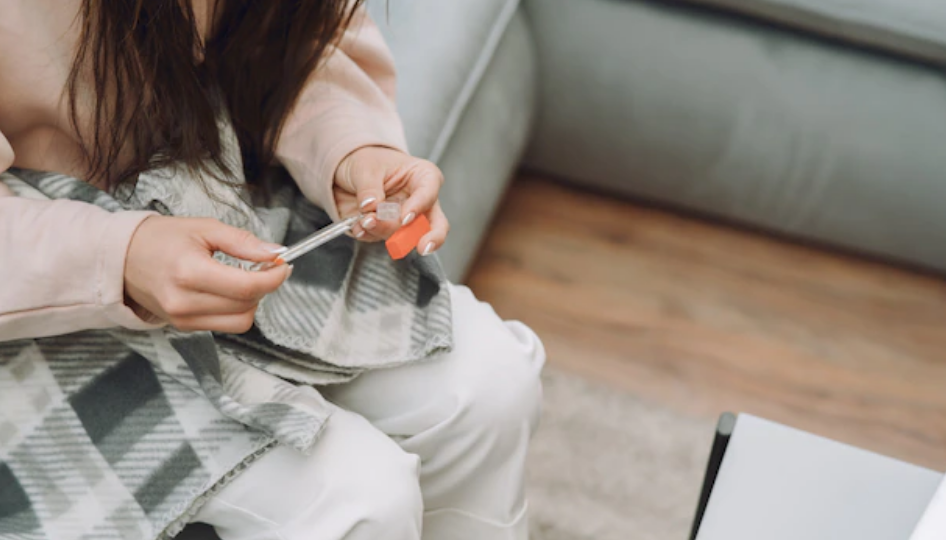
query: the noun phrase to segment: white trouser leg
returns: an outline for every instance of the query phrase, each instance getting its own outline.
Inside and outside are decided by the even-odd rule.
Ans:
[[[306,456],[289,447],[278,447],[262,457],[223,489],[202,508],[195,520],[212,525],[223,540],[420,540],[422,503],[418,482],[418,457],[405,453],[390,439],[358,415],[345,411],[336,411],[330,418],[312,454]]]
[[[372,424],[398,442],[404,450],[421,458],[421,488],[425,509],[423,529],[424,540],[527,540],[528,530],[523,484],[528,442],[538,420],[541,398],[540,372],[545,359],[544,349],[535,334],[520,323],[501,321],[489,305],[478,302],[467,288],[452,287],[454,326],[454,350],[424,362],[403,367],[369,372],[348,384],[320,389],[329,400],[368,419]]]

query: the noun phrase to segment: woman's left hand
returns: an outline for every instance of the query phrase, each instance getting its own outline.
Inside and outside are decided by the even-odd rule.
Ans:
[[[425,214],[430,222],[432,230],[418,242],[417,251],[424,255],[429,255],[441,247],[445,241],[449,228],[449,223],[441,208],[438,198],[443,179],[441,171],[431,162],[386,147],[364,147],[348,155],[340,164],[336,172],[334,182],[334,197],[340,214],[343,218],[361,213],[366,215],[352,230],[353,236],[363,241],[379,241],[387,238],[401,226],[411,222],[418,215]],[[386,200],[394,200],[401,204],[400,222],[379,221],[374,212],[378,204]]]

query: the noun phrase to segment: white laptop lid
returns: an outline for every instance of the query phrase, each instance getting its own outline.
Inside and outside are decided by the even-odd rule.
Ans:
[[[696,540],[908,540],[942,478],[942,474],[751,416],[743,414],[738,416]]]

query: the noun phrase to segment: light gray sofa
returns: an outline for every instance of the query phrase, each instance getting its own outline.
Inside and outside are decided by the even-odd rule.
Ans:
[[[946,267],[946,0],[523,0],[368,0],[371,11],[392,46],[401,76],[399,102],[413,153],[438,161],[447,177],[442,200],[454,227],[442,255],[451,277],[461,279],[470,263],[511,175],[519,164],[588,186],[685,208],[786,234],[945,271]]]
[[[398,103],[412,153],[435,161],[444,172],[448,185],[442,192],[442,203],[452,223],[450,239],[440,252],[451,278],[459,280],[467,269],[498,205],[513,171],[517,168],[531,134],[536,101],[537,61],[533,41],[519,0],[368,0],[369,9],[392,49],[399,74]]]

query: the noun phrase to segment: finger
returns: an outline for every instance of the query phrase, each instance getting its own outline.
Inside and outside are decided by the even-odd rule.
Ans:
[[[357,222],[351,229],[348,234],[353,238],[360,240],[366,235],[366,232]]]
[[[364,230],[368,232],[372,231],[379,225],[379,221],[375,213],[369,212],[364,215],[358,222],[358,225]]]
[[[247,332],[253,326],[255,311],[255,307],[243,313],[223,315],[212,315],[191,317],[181,319],[172,323],[175,328],[184,331],[212,331],[225,333],[240,334]]]
[[[248,231],[226,225],[216,220],[208,219],[203,221],[198,233],[205,246],[211,251],[220,251],[237,258],[257,262],[273,261],[280,252],[285,250],[285,246],[264,242]]]
[[[377,239],[386,239],[396,232],[401,225],[398,221],[380,221],[376,213],[368,213],[359,223],[360,227],[369,235]]]
[[[205,293],[197,292],[173,297],[162,304],[163,318],[172,322],[182,319],[201,316],[237,314],[254,309],[258,303],[257,301],[236,300],[229,298]]]
[[[418,243],[417,248],[418,252],[422,255],[429,255],[437,251],[445,243],[449,230],[449,222],[442,210],[439,202],[436,202],[433,206],[428,215],[431,226],[431,231],[422,237]]]
[[[360,214],[356,200],[354,195],[348,194],[347,193],[339,195],[342,191],[337,189],[335,191],[336,195],[335,200],[339,216],[343,219]]]
[[[212,259],[206,259],[200,264],[194,264],[192,269],[185,271],[183,275],[188,276],[182,285],[193,290],[240,301],[254,302],[277,289],[288,277],[291,272],[291,266],[283,264],[264,271],[253,272],[227,266]]]
[[[439,169],[431,163],[423,161],[408,173],[411,177],[408,183],[411,192],[409,198],[402,204],[401,211],[402,226],[408,224],[418,215],[428,213],[437,202],[439,194],[443,181],[442,175]]]
[[[385,239],[377,236],[373,232],[369,232],[362,228],[360,224],[356,224],[350,232],[350,235],[357,240],[363,242],[375,242],[380,241]]]

